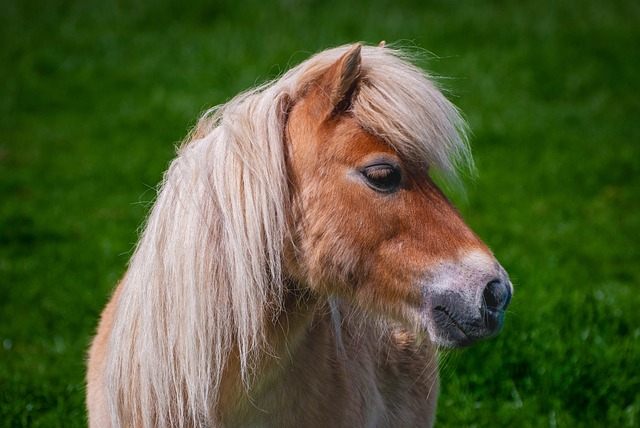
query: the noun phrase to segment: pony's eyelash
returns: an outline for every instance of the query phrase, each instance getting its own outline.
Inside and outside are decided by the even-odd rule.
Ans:
[[[370,165],[362,169],[361,173],[372,188],[380,192],[386,193],[390,193],[397,189],[400,186],[402,178],[402,172],[399,166],[386,163],[384,164],[378,164]]]

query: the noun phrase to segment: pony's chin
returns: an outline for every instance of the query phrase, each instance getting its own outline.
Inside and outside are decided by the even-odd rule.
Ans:
[[[470,346],[476,343],[478,339],[469,336],[461,330],[454,328],[445,331],[430,333],[431,340],[437,347],[445,349],[458,349]]]

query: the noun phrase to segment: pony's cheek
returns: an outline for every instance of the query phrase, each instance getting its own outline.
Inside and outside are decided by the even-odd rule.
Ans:
[[[375,284],[404,281],[400,276],[402,269],[396,270],[392,263],[398,257],[386,257],[400,250],[390,250],[389,247],[397,249],[403,245],[396,243],[401,222],[395,218],[385,217],[379,210],[371,209],[371,204],[350,195],[336,198],[337,194],[333,194],[333,200],[340,203],[328,204],[321,197],[317,198],[317,203],[307,207],[307,212],[314,214],[304,218],[301,243],[298,247],[297,260],[302,261],[311,286],[327,292],[350,296],[374,289]]]

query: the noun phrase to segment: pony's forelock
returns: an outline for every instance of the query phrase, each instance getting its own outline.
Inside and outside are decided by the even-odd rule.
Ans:
[[[428,74],[408,61],[410,57],[401,51],[395,51],[388,48],[368,48],[369,57],[363,58],[363,81],[360,85],[353,109],[355,117],[363,126],[382,138],[407,159],[421,164],[425,167],[438,169],[448,180],[457,181],[459,171],[475,171],[468,141],[468,127],[459,110],[442,93]]]
[[[452,183],[459,182],[459,173],[475,174],[475,170],[468,139],[469,128],[459,109],[443,95],[434,78],[413,63],[419,62],[421,52],[404,49],[395,49],[387,45],[383,47],[363,46],[360,81],[352,105],[352,113],[362,127],[385,141],[408,160],[436,170]],[[324,70],[349,50],[350,46],[343,46],[320,53],[302,65],[307,78]]]
[[[265,334],[270,317],[282,310],[283,288],[282,258],[289,198],[285,165],[284,127],[289,106],[303,86],[337,60],[349,47],[340,47],[320,53],[286,73],[279,79],[239,95],[226,104],[206,112],[168,170],[123,283],[110,340],[104,380],[106,387],[117,393],[109,405],[113,419],[124,425],[127,420],[140,421],[145,426],[175,426],[211,424],[224,368],[232,352],[238,354],[244,383],[250,389],[252,369],[268,346]],[[423,71],[407,62],[400,52],[389,48],[363,47],[361,79],[351,112],[363,128],[381,137],[408,159],[438,168],[453,177],[460,161],[471,166],[466,137],[466,126],[455,107],[441,94]]]

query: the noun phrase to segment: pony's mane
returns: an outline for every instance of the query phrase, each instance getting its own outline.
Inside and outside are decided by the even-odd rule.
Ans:
[[[108,403],[112,415],[123,424],[128,420],[142,421],[145,426],[169,426],[199,425],[216,419],[213,413],[224,368],[231,353],[238,353],[244,384],[250,388],[252,368],[267,349],[266,330],[270,317],[281,312],[284,292],[282,261],[289,198],[285,165],[285,129],[288,111],[301,93],[349,48],[345,46],[321,52],[284,74],[281,78],[251,90],[207,112],[192,132],[168,170],[122,285],[110,340],[104,384],[117,393],[115,401]],[[457,161],[470,162],[465,133],[466,127],[456,108],[442,95],[423,71],[409,63],[401,52],[388,48],[362,47],[361,80],[350,111],[363,128],[385,140],[404,157],[455,176]]]

